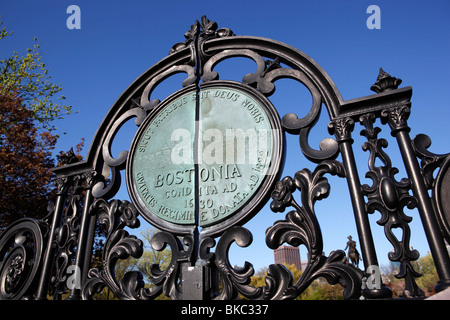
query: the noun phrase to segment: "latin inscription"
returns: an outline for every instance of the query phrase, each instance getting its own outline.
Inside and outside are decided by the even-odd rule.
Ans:
[[[200,105],[199,112],[199,121],[195,122],[195,94],[188,93],[171,102],[143,129],[132,159],[134,189],[142,202],[151,213],[165,220],[179,224],[195,224],[195,209],[199,210],[199,226],[209,226],[224,220],[238,211],[249,201],[258,189],[268,171],[272,154],[272,136],[269,118],[264,110],[251,96],[240,90],[221,88],[213,88],[199,92]]]
[[[143,214],[155,215],[164,220],[180,224],[195,224],[195,212],[193,207],[185,206],[184,203],[195,197],[193,154],[193,140],[185,147],[189,154],[185,155],[186,163],[177,164],[171,161],[172,150],[179,143],[170,139],[173,132],[181,129],[194,136],[196,94],[188,93],[169,103],[148,123],[143,124],[143,130],[137,142],[131,162],[133,187],[139,201],[147,210]]]

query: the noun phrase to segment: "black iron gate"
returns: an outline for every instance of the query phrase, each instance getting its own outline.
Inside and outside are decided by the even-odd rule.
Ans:
[[[291,299],[297,297],[318,277],[323,277],[332,284],[342,284],[346,299],[391,297],[392,293],[382,282],[380,274],[372,272],[378,263],[368,215],[376,210],[381,213],[380,223],[394,249],[388,259],[401,263],[398,277],[405,279],[405,294],[411,297],[422,297],[423,293],[414,280],[419,274],[410,263],[419,257],[418,252],[409,248],[411,218],[404,214],[405,207],[418,209],[439,277],[436,292],[450,287],[450,263],[446,245],[450,240],[449,155],[436,155],[427,150],[432,141],[424,134],[411,139],[407,121],[410,114],[412,87],[398,88],[402,81],[380,70],[377,81],[371,88],[376,94],[356,99],[344,101],[328,75],[310,58],[295,48],[270,39],[236,35],[228,28],[219,28],[215,22],[202,17],[201,22],[196,21],[185,35],[187,41],[175,45],[168,56],[142,74],[119,98],[106,115],[95,136],[86,159],[75,163],[69,158],[64,166],[54,169],[57,192],[56,203],[49,206],[49,214],[41,220],[23,219],[15,222],[0,234],[0,295],[2,299],[35,299],[60,298],[62,293],[70,292],[68,299],[90,299],[107,286],[119,299],[153,299],[162,293],[173,299],[234,299],[239,294],[249,299]],[[184,116],[177,104],[191,106],[183,112],[193,120],[191,127],[194,137],[198,137],[202,106],[200,101],[208,90],[235,102],[238,96],[247,98],[242,104],[253,118],[253,126],[265,119],[270,137],[264,164],[258,162],[242,172],[242,167],[225,168],[201,167],[196,159],[184,172],[193,178],[187,186],[193,202],[186,202],[193,210],[182,213],[168,209],[143,181],[146,176],[137,169],[155,170],[150,158],[138,159],[139,143],[147,143],[151,136],[164,138],[156,133],[175,112]],[[295,246],[305,245],[308,250],[308,264],[299,279],[294,283],[291,273],[281,265],[269,265],[265,286],[256,288],[249,285],[254,269],[248,262],[243,268],[235,268],[229,263],[228,250],[233,242],[246,247],[252,242],[252,233],[242,225],[253,217],[269,199],[271,210],[278,212],[289,210],[284,219],[276,222],[266,230],[266,245],[274,250],[285,243]],[[365,271],[349,263],[344,251],[338,250],[323,256],[322,232],[314,210],[314,203],[329,196],[329,185],[325,174],[341,177],[347,181]],[[119,282],[114,275],[117,260],[142,256],[144,243],[124,229],[139,227],[139,215],[162,230],[152,238],[152,247],[159,251],[170,245],[172,255],[169,267],[163,270],[153,266],[150,276],[153,286],[146,288],[141,272],[129,270]],[[285,78],[299,81],[312,95],[312,106],[301,120],[294,112],[280,117],[269,99],[276,88],[277,80]],[[230,207],[211,209],[209,217],[202,208],[221,198],[217,197],[208,204],[200,195],[207,174],[223,177],[237,176],[251,188],[232,199]],[[315,165],[314,170],[304,169],[285,177],[280,177],[284,156],[284,134],[297,135],[303,155]],[[240,82],[219,79],[215,66],[232,57],[246,57],[256,62],[257,71],[246,74]],[[394,176],[398,171],[385,151],[387,140],[378,137],[380,128],[373,125],[379,118],[397,141],[408,177],[398,181]],[[357,124],[362,126],[361,134],[368,140],[362,146],[368,153],[369,170],[366,176],[374,182],[371,186],[361,185],[353,150],[353,135]],[[139,129],[130,151],[124,151],[115,159],[111,154],[111,146],[117,132],[128,121],[133,118]],[[328,132],[336,139],[325,138],[317,151],[309,145],[308,135],[317,122],[322,108],[329,116]],[[153,90],[168,78],[179,73],[187,74],[178,91],[162,102],[151,98]],[[100,266],[92,269],[91,260],[95,229],[100,224],[106,232]],[[121,185],[121,173],[125,172],[132,201],[112,200]],[[179,170],[156,179],[158,184],[181,182],[183,172]],[[402,228],[403,238],[397,239],[392,228]],[[228,119],[231,111],[222,109],[219,114]],[[300,190],[300,200],[292,194]],[[251,174],[257,168],[262,175]],[[193,150],[199,147],[194,138]]]

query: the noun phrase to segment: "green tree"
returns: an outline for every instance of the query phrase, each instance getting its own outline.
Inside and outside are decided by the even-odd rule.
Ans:
[[[439,279],[437,273],[433,259],[430,253],[427,254],[419,259],[420,260],[410,262],[415,270],[422,274],[422,276],[415,279],[416,283],[424,292],[426,296],[430,296],[436,293],[435,292],[434,288],[437,283]],[[399,297],[403,297],[403,293],[405,286],[404,279],[398,279],[394,276],[398,273],[398,269],[393,268],[391,264],[388,266],[383,266],[382,269],[383,277],[383,281],[387,286],[391,288],[394,298]]]
[[[144,279],[146,283],[146,287],[150,287],[153,286],[150,275],[150,270],[153,265],[159,265],[161,270],[165,270],[169,265],[171,258],[171,251],[168,247],[161,251],[154,250],[151,245],[151,240],[156,233],[160,231],[156,229],[150,228],[142,231],[141,234],[141,239],[144,244],[144,253],[139,259],[131,258],[118,261],[115,268],[116,279],[120,282],[120,281],[128,271],[139,271],[144,275]],[[101,293],[96,295],[95,298],[99,300],[106,300],[115,299],[109,289],[106,287]],[[156,300],[169,299],[162,294]]]
[[[439,279],[433,259],[429,252],[428,254],[420,258],[415,269],[419,271],[423,275],[417,279],[417,283],[419,287],[423,289],[428,296],[435,293],[434,288],[437,283]]]
[[[0,89],[0,93],[4,95],[20,98],[26,107],[32,112],[32,116],[39,124],[39,126],[46,130],[51,131],[57,128],[51,123],[57,119],[62,119],[64,115],[72,113],[72,107],[59,103],[66,98],[58,93],[63,89],[59,84],[55,84],[51,82],[51,77],[45,64],[42,60],[42,56],[39,52],[39,45],[34,37],[35,42],[32,48],[26,49],[26,54],[22,55],[14,51],[11,57],[0,60],[0,82],[2,85]],[[7,31],[4,26],[0,31],[0,40],[12,35],[14,33]],[[4,22],[0,21],[0,27]]]
[[[159,265],[160,270],[164,270],[168,267],[171,260],[171,251],[168,247],[161,251],[155,251],[151,245],[151,240],[158,231],[157,229],[148,228],[141,232],[141,234],[144,244],[145,249],[142,257],[135,262],[136,269],[146,276],[149,283],[151,283],[150,275],[150,271],[153,265]]]

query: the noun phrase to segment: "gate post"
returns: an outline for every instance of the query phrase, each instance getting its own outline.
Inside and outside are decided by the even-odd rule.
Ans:
[[[443,238],[440,234],[440,230],[424,181],[412,144],[409,134],[410,129],[406,123],[410,113],[410,101],[409,103],[389,109],[383,110],[381,114],[383,123],[388,123],[391,129],[391,135],[396,138],[408,176],[412,183],[412,187],[413,193],[417,200],[417,205],[420,217],[429,243],[430,249],[436,268],[439,278],[438,284],[435,287],[435,291],[438,292],[450,287],[450,259]]]
[[[53,260],[55,249],[52,244],[54,239],[56,230],[59,226],[61,222],[62,212],[63,212],[65,199],[69,184],[69,178],[60,178],[56,179],[57,189],[57,197],[55,209],[53,216],[51,227],[49,232],[48,241],[45,252],[43,262],[43,266],[41,276],[39,280],[38,287],[36,295],[36,299],[41,300],[45,300],[47,296],[48,288],[50,282],[50,278],[53,265]]]
[[[181,271],[182,287],[182,300],[208,300],[210,297],[210,267],[206,265],[196,265],[192,266],[190,262],[182,263]]]
[[[89,265],[90,252],[89,247],[91,244],[91,237],[89,237],[89,232],[92,221],[89,212],[90,207],[93,201],[92,188],[96,181],[97,172],[93,171],[88,172],[83,174],[83,176],[87,183],[85,200],[81,219],[79,236],[78,237],[78,246],[75,263],[76,268],[76,272],[80,272],[79,277],[82,283],[85,279],[85,274],[87,274],[87,269]],[[71,300],[77,300],[81,299],[81,289],[80,291],[81,284],[72,288],[71,288],[69,297],[66,299]]]
[[[370,270],[375,266],[379,267],[369,221],[365,207],[365,202],[363,196],[362,189],[358,174],[352,146],[353,140],[350,135],[354,128],[354,121],[349,117],[334,120],[328,125],[330,134],[334,134],[339,144],[340,152],[342,157],[353,208],[357,230],[361,247],[363,261],[365,269],[364,276],[367,278],[374,275],[368,274],[366,270]],[[382,283],[381,275],[379,275],[380,288],[367,288],[363,289],[363,297],[372,299],[377,298],[390,298],[392,295],[392,291]]]

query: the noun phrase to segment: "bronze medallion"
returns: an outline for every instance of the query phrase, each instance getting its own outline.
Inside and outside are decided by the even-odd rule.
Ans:
[[[197,225],[203,228],[226,224],[227,226],[244,220],[256,210],[266,198],[267,192],[261,192],[262,186],[269,187],[275,181],[274,177],[279,173],[282,161],[283,138],[278,115],[273,107],[266,98],[253,89],[233,82],[222,81],[218,83],[204,85],[198,93],[195,89],[181,90],[162,102],[158,108],[151,113],[141,126],[132,145],[127,170],[128,188],[132,199],[137,205],[145,219],[163,229],[170,229],[174,225]]]

